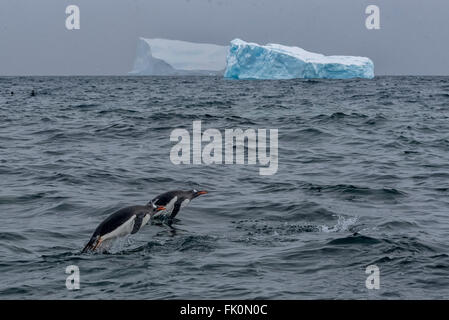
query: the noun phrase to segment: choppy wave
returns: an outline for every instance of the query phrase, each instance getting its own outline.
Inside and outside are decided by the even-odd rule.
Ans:
[[[448,97],[449,77],[378,77],[373,80],[350,80],[228,81],[212,77],[37,77],[15,78],[0,78],[0,213],[0,299],[138,298],[244,298],[347,298],[354,299],[401,298],[420,299],[449,297],[449,254],[446,243],[449,233],[447,224],[449,155]],[[274,176],[259,176],[257,166],[222,166],[174,165],[169,160],[171,131],[176,128],[191,130],[194,120],[202,120],[204,128],[279,129],[279,170]],[[108,254],[79,254],[98,222],[125,205],[145,203],[164,190],[196,187],[207,189],[211,193],[183,209],[172,229],[161,225],[152,225],[133,236],[116,242]],[[65,287],[65,268],[69,265],[79,265],[82,280],[80,292],[69,292]],[[367,292],[365,268],[372,263],[380,268],[382,290]],[[30,97],[31,87],[38,94]]]

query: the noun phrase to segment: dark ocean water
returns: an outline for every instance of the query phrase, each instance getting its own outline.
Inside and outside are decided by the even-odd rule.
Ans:
[[[409,299],[449,298],[449,77],[378,77],[373,80],[345,80],[233,81],[210,77],[0,77],[0,299],[68,299],[250,298],[289,299],[343,298],[366,299],[394,298]],[[170,132],[177,127],[191,129],[193,120],[202,120],[203,128],[272,128],[279,129],[279,170],[274,176],[259,176],[259,165],[175,165],[170,162]],[[164,226],[148,225],[137,234],[116,244],[111,254],[78,254],[97,225],[115,210],[132,204],[143,204],[164,190],[194,188],[210,190],[209,194],[195,200],[179,214],[174,231]],[[81,290],[67,291],[65,268],[70,265],[80,266]],[[373,263],[380,268],[380,290],[367,290],[365,268]],[[33,88],[37,96],[29,96]]]

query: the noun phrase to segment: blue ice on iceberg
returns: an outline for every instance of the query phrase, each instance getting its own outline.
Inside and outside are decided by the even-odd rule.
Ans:
[[[276,44],[259,45],[255,43],[249,43],[239,39],[233,39],[227,55],[227,64],[224,75],[226,78],[241,79],[275,79],[312,78],[340,79],[359,78],[374,78],[374,64],[368,57],[343,56],[326,56],[321,54],[309,52],[298,47],[293,47]]]

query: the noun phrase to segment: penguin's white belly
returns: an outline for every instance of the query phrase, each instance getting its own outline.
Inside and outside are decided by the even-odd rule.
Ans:
[[[134,226],[136,215],[133,215],[131,218],[114,230],[109,233],[106,234],[101,237],[102,241],[119,237],[125,236],[131,234],[132,231]]]

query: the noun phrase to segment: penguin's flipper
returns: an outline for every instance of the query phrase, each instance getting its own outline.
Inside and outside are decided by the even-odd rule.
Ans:
[[[179,201],[175,203],[173,210],[170,216],[169,217],[170,220],[172,220],[178,213],[181,207],[181,201]]]
[[[140,213],[138,214],[137,214],[134,220],[134,223],[133,228],[131,232],[131,234],[134,234],[139,231],[142,225],[143,219],[145,215],[145,213]]]

